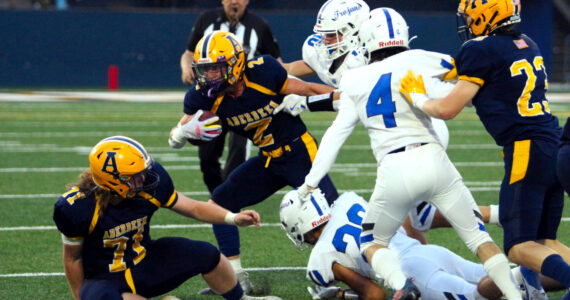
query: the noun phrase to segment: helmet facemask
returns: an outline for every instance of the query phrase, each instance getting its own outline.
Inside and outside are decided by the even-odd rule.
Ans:
[[[280,206],[280,212],[281,228],[284,230],[288,237],[299,250],[304,250],[313,245],[307,241],[306,235],[311,234],[314,230],[327,223],[331,216],[330,208],[325,198],[319,188],[311,193],[311,199],[303,203],[299,198],[296,190],[288,192],[284,197]]]
[[[321,38],[315,45],[319,58],[333,60],[347,53],[352,49],[358,44],[357,31],[353,24],[348,24],[337,30],[319,30],[314,32],[321,34]],[[337,41],[329,44],[326,43],[327,37],[330,39],[334,39]]]
[[[221,62],[209,63],[193,64],[193,69],[200,88],[206,92],[208,97],[212,98],[223,91],[231,85],[229,82],[236,82],[235,77],[232,73],[232,65],[227,63],[226,61],[219,61]],[[232,58],[236,61],[235,57]]]
[[[210,98],[214,98],[219,94],[223,92],[229,87],[235,85],[243,76],[245,69],[245,55],[243,47],[232,33],[223,31],[214,31],[201,39],[197,45],[194,56],[194,62],[192,67],[198,83],[198,86],[202,94]]]

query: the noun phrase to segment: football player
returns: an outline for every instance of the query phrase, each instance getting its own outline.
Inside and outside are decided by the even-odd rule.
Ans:
[[[368,204],[364,199],[353,192],[342,193],[331,208],[318,189],[311,192],[310,201],[301,202],[296,191],[290,191],[284,196],[280,208],[280,218],[283,229],[292,242],[302,251],[308,245],[313,246],[307,266],[307,278],[315,283],[315,289],[308,288],[314,299],[338,298],[345,299],[385,299],[387,292],[374,282],[382,283],[383,279],[376,276],[376,273],[361,254],[359,249],[363,218],[368,208]],[[486,299],[478,292],[478,282],[487,275],[483,266],[464,259],[443,247],[432,245],[423,245],[406,235],[401,226],[389,243],[389,247],[398,253],[404,273],[413,280],[420,290],[422,299],[427,300],[454,299]],[[349,286],[351,290],[344,290],[330,285],[340,280]]]
[[[244,207],[256,204],[264,200],[285,186],[298,187],[303,183],[303,179],[310,169],[317,150],[317,142],[308,131],[300,117],[295,117],[288,114],[273,114],[273,110],[283,101],[284,94],[293,93],[305,95],[313,95],[332,92],[333,88],[321,84],[309,83],[293,78],[288,78],[286,71],[276,59],[268,55],[258,56],[246,62],[242,46],[232,33],[221,31],[215,31],[202,38],[196,47],[194,69],[198,83],[197,87],[187,92],[184,101],[184,115],[179,124],[171,132],[169,142],[172,147],[182,147],[188,138],[208,140],[202,134],[202,128],[218,118],[196,122],[203,109],[217,114],[225,130],[230,130],[247,137],[259,148],[259,153],[242,164],[230,174],[223,184],[216,188],[211,197],[212,201],[233,212],[237,212]],[[237,227],[225,225],[214,225],[214,232],[222,253],[228,257],[237,274],[246,293],[252,290],[252,285],[241,265],[239,234]],[[318,185],[322,190],[330,203],[339,196],[329,176],[324,176]]]
[[[556,177],[556,160],[561,132],[557,118],[551,114],[545,94],[548,84],[543,58],[538,47],[533,40],[516,29],[515,25],[521,21],[520,14],[521,6],[519,0],[461,0],[458,9],[459,33],[464,42],[455,60],[460,81],[446,97],[435,97],[427,95],[424,86],[436,80],[427,74],[409,73],[401,81],[401,93],[418,109],[431,116],[447,120],[456,116],[468,103],[472,103],[483,124],[498,145],[503,147],[505,170],[499,197],[499,217],[504,233],[504,249],[511,261],[535,271],[533,282],[538,282],[538,272],[555,279],[566,287],[570,287],[570,267],[563,258],[570,259],[570,249],[555,239],[564,204],[563,190]],[[431,98],[438,100],[426,101]]]
[[[415,110],[398,91],[403,71],[408,67],[442,79],[455,77],[452,57],[447,55],[420,50],[409,50],[408,27],[402,16],[391,8],[382,8],[361,25],[359,36],[370,55],[370,65],[345,71],[341,80],[339,113],[325,134],[311,170],[298,192],[302,199],[307,199],[309,193],[332,166],[339,150],[359,121],[367,128],[374,154],[378,162],[377,180],[362,227],[361,250],[376,272],[382,275],[389,286],[398,290],[413,291],[398,262],[397,254],[387,248],[389,241],[404,221],[408,213],[418,199],[427,200],[435,205],[449,221],[470,250],[480,258],[486,271],[508,299],[521,299],[521,295],[511,280],[507,258],[485,230],[483,224],[472,211],[475,201],[440,144],[435,137],[429,116]],[[444,96],[453,88],[453,84],[442,81],[427,87],[432,96]]]
[[[150,240],[150,221],[155,211],[160,208],[168,208],[184,216],[206,222],[244,226],[253,225],[259,226],[259,215],[251,209],[235,214],[215,204],[193,200],[176,191],[169,175],[162,166],[151,158],[143,146],[133,139],[122,136],[112,136],[102,140],[93,147],[89,155],[90,168],[81,173],[79,182],[70,185],[68,190],[56,201],[53,218],[62,235],[63,245],[63,261],[67,278],[74,298],[86,300],[145,299],[163,294],[174,289],[193,276],[200,274],[211,288],[226,299],[281,299],[273,296],[260,298],[245,295],[227,259],[210,243],[177,237],[166,237]]]

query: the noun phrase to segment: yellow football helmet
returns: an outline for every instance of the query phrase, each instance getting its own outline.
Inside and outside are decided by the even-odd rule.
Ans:
[[[113,136],[104,139],[94,146],[90,153],[89,158],[90,167],[95,183],[100,187],[106,190],[112,191],[124,198],[133,197],[137,192],[154,187],[158,184],[159,179],[157,174],[151,171],[152,160],[142,145],[133,139],[123,136]]]
[[[460,0],[457,14],[458,26],[458,34],[463,41],[470,39],[477,36],[487,35],[498,28],[521,22],[520,16],[521,8],[520,0]]]
[[[198,82],[199,87],[203,94],[209,97],[215,97],[216,95],[237,82],[242,78],[245,67],[246,58],[243,47],[237,39],[234,34],[224,31],[214,31],[202,37],[195,49],[194,55],[193,70]]]

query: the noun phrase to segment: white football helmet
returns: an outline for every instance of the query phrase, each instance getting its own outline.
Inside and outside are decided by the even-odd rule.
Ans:
[[[378,8],[370,11],[370,18],[362,23],[358,34],[360,42],[360,46],[364,47],[370,53],[376,50],[392,47],[404,47],[409,49],[409,39],[408,26],[404,18],[392,8]]]
[[[310,201],[302,202],[296,190],[292,190],[285,195],[280,206],[280,214],[281,226],[295,246],[301,250],[308,248],[308,244],[304,243],[304,235],[319,226],[327,222],[331,216],[330,208],[324,195],[319,188],[311,192]]]
[[[348,52],[358,45],[358,31],[361,23],[368,18],[370,10],[368,5],[362,0],[329,0],[321,6],[318,14],[316,23],[313,30],[322,37],[320,41],[316,43],[315,47],[320,57],[327,59],[335,59]],[[329,44],[325,44],[325,34],[332,34],[336,35],[336,43]]]

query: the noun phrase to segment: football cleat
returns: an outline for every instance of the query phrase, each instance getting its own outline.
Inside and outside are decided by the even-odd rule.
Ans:
[[[517,283],[521,292],[523,300],[547,300],[548,297],[545,291],[538,282],[540,289],[539,289],[531,284],[525,277],[523,273],[524,272],[521,268],[521,265],[511,270],[511,271],[516,283]],[[533,273],[529,275],[534,276]]]
[[[404,287],[401,289],[396,291],[393,296],[392,300],[416,300],[421,299],[421,294],[419,290],[411,278],[407,278]]]
[[[251,294],[253,291],[253,285],[249,279],[249,274],[245,271],[241,271],[236,273],[237,278],[244,292],[244,294]],[[218,295],[210,288],[206,288],[201,290],[197,293],[200,295]],[[266,298],[270,300],[274,298]],[[268,297],[275,297],[273,296],[265,296]],[[273,299],[276,300],[281,298],[276,298],[278,299]],[[254,299],[258,299],[256,298],[251,298]],[[259,298],[262,299],[266,299],[264,298]]]
[[[253,285],[249,279],[249,274],[245,271],[241,271],[236,273],[238,280],[245,294],[251,294],[253,291]]]

